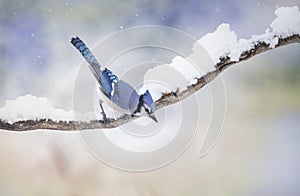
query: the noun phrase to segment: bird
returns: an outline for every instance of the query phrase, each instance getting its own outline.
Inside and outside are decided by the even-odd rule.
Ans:
[[[147,89],[144,94],[139,95],[135,89],[131,85],[124,81],[118,78],[112,71],[105,67],[101,65],[86,44],[78,37],[72,37],[70,41],[72,45],[76,48],[88,63],[89,64],[89,68],[95,77],[99,85],[99,88],[103,98],[99,100],[99,103],[104,123],[107,124],[108,120],[105,112],[102,105],[104,101],[114,109],[122,113],[140,116],[148,116],[157,123],[159,123],[155,115],[155,102],[154,102],[150,92]]]

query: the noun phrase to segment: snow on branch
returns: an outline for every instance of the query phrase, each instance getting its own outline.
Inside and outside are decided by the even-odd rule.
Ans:
[[[230,25],[226,24],[221,24],[214,33],[210,33],[197,41],[209,54],[215,64],[214,68],[209,72],[204,75],[195,78],[195,74],[189,72],[185,73],[192,81],[184,88],[178,88],[168,93],[165,89],[156,90],[156,106],[157,110],[161,108],[175,103],[191,95],[196,91],[202,88],[225,70],[232,65],[248,59],[256,55],[275,48],[295,43],[300,43],[300,13],[298,7],[288,7],[278,8],[275,12],[276,17],[264,34],[253,36],[249,39],[242,39],[238,40],[234,31],[230,30]],[[74,120],[74,112],[54,108],[52,104],[45,98],[40,98],[28,95],[12,101],[7,101],[4,107],[0,109],[0,129],[16,131],[23,131],[39,129],[50,129],[67,131],[68,130],[81,130],[103,128],[114,128],[138,118],[138,116],[124,115],[116,119],[109,118],[108,124],[104,125],[103,121],[93,120],[87,115],[81,115],[80,120]],[[182,60],[175,57],[172,62],[174,66],[179,63],[179,67],[188,66]]]

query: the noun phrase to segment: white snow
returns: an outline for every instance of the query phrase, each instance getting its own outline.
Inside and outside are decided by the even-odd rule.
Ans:
[[[274,36],[274,34],[270,32],[266,31],[264,34],[258,35],[253,35],[252,38],[248,39],[240,39],[235,47],[233,47],[230,49],[230,53],[228,55],[232,61],[239,61],[239,56],[240,58],[241,54],[252,49],[253,49],[256,44],[264,42],[264,43],[269,44],[270,49],[271,48],[274,48],[278,42],[278,37]]]
[[[275,14],[277,17],[272,22],[270,26],[272,28],[272,32],[276,35],[280,37],[286,37],[297,34],[300,34],[300,15],[299,8],[296,6],[292,7],[282,7],[275,10]]]
[[[275,10],[275,14],[277,17],[271,22],[270,28],[266,29],[265,33],[260,35],[254,35],[249,39],[242,39],[238,40],[235,32],[231,30],[229,24],[222,24],[218,27],[214,33],[209,33],[201,38],[197,42],[203,46],[216,64],[216,63],[220,62],[220,58],[228,56],[233,61],[238,61],[241,54],[244,52],[254,48],[257,43],[263,42],[269,45],[270,48],[274,48],[278,42],[278,38],[284,38],[289,36],[294,35],[300,34],[300,15],[299,8],[296,6],[292,7],[282,7]]]
[[[184,76],[187,81],[191,81],[200,76],[199,74],[199,70],[197,70],[195,65],[192,64],[195,63],[188,58],[184,58],[180,56],[177,56],[172,59],[172,63],[169,65]]]
[[[155,67],[147,71],[144,77],[144,86],[140,89],[140,93],[144,93],[148,89],[152,96],[153,100],[157,100],[161,98],[162,94],[165,93],[176,92],[177,90],[182,91],[186,89],[191,83],[195,83],[196,79],[200,77],[204,71],[199,70],[205,70],[205,68],[200,69],[199,64],[197,61],[197,55],[194,53],[187,57],[177,56],[173,58],[171,64],[163,64]]]
[[[63,120],[68,121],[73,119],[73,112],[69,111],[65,111],[61,109],[57,109],[53,107],[53,105],[47,98],[34,96],[30,95],[27,95],[16,98],[15,100],[7,100],[2,108],[0,108],[0,119],[1,119],[10,123],[23,120],[30,120],[47,119],[51,119],[55,121]]]
[[[225,57],[229,55],[231,51],[231,49],[236,47],[238,43],[236,33],[230,29],[230,25],[228,24],[222,24],[220,25],[219,25],[215,32],[206,34],[206,35],[201,38],[198,42],[200,44],[205,48],[215,63],[219,62],[219,58]]]
[[[0,108],[0,119],[9,123],[13,123],[18,121],[29,120],[50,119],[54,121],[69,121],[74,120],[74,111],[66,111],[61,109],[55,108],[51,102],[47,98],[43,97],[40,97],[29,95],[19,97],[14,100],[7,100],[2,108]],[[93,119],[91,114],[76,114],[76,120],[87,121]]]

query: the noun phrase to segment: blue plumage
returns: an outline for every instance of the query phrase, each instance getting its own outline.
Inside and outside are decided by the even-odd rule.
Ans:
[[[100,68],[100,64],[92,53],[86,45],[82,40],[79,39],[81,38],[75,37],[77,38],[72,38],[71,42],[79,51],[82,55],[87,61],[90,64],[92,64]]]
[[[144,103],[147,104],[145,105],[150,107],[144,109],[146,109],[146,111],[148,110],[152,111],[156,109],[155,108],[154,102],[150,93],[147,89],[146,91],[142,98]]]
[[[101,72],[100,73],[101,81],[103,90],[109,99],[111,99],[113,96],[114,92],[114,88],[118,82],[119,81],[118,77],[111,72],[111,71],[106,68]]]
[[[99,87],[101,91],[113,104],[117,105],[120,109],[126,110],[132,114],[137,114],[141,112],[143,108],[147,115],[155,121],[158,122],[154,115],[155,109],[155,104],[149,91],[147,90],[143,95],[139,95],[133,87],[129,84],[124,81],[119,79],[113,72],[106,68],[103,68],[89,49],[83,41],[77,37],[71,38],[71,42],[86,60],[89,64],[89,67],[92,72],[97,80],[100,86]],[[102,110],[104,120],[106,119],[106,115]],[[101,108],[103,110],[102,105]]]

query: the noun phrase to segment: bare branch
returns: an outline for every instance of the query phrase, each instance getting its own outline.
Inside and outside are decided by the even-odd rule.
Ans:
[[[102,121],[98,121],[96,120],[88,122],[72,121],[68,122],[62,121],[56,122],[52,120],[35,120],[20,121],[10,124],[0,120],[0,129],[15,131],[25,131],[39,129],[49,129],[65,131],[78,130],[94,129],[109,128],[114,128],[127,123],[140,117],[136,116],[124,115],[117,119],[108,119],[108,124],[105,126]],[[224,58],[220,59],[220,62],[215,65],[216,69],[215,71],[210,72],[198,79],[196,84],[191,85],[185,90],[181,92],[174,92],[166,94],[163,94],[162,98],[156,101],[156,105],[157,109],[173,104],[182,100],[191,95],[202,88],[216,77],[223,71],[232,65],[248,59],[256,55],[261,53],[273,49],[267,44],[263,42],[256,44],[254,48],[241,54],[239,61],[231,61],[229,57]],[[275,47],[275,48],[295,43],[300,43],[300,35],[294,35],[284,38],[279,38],[278,44]]]

